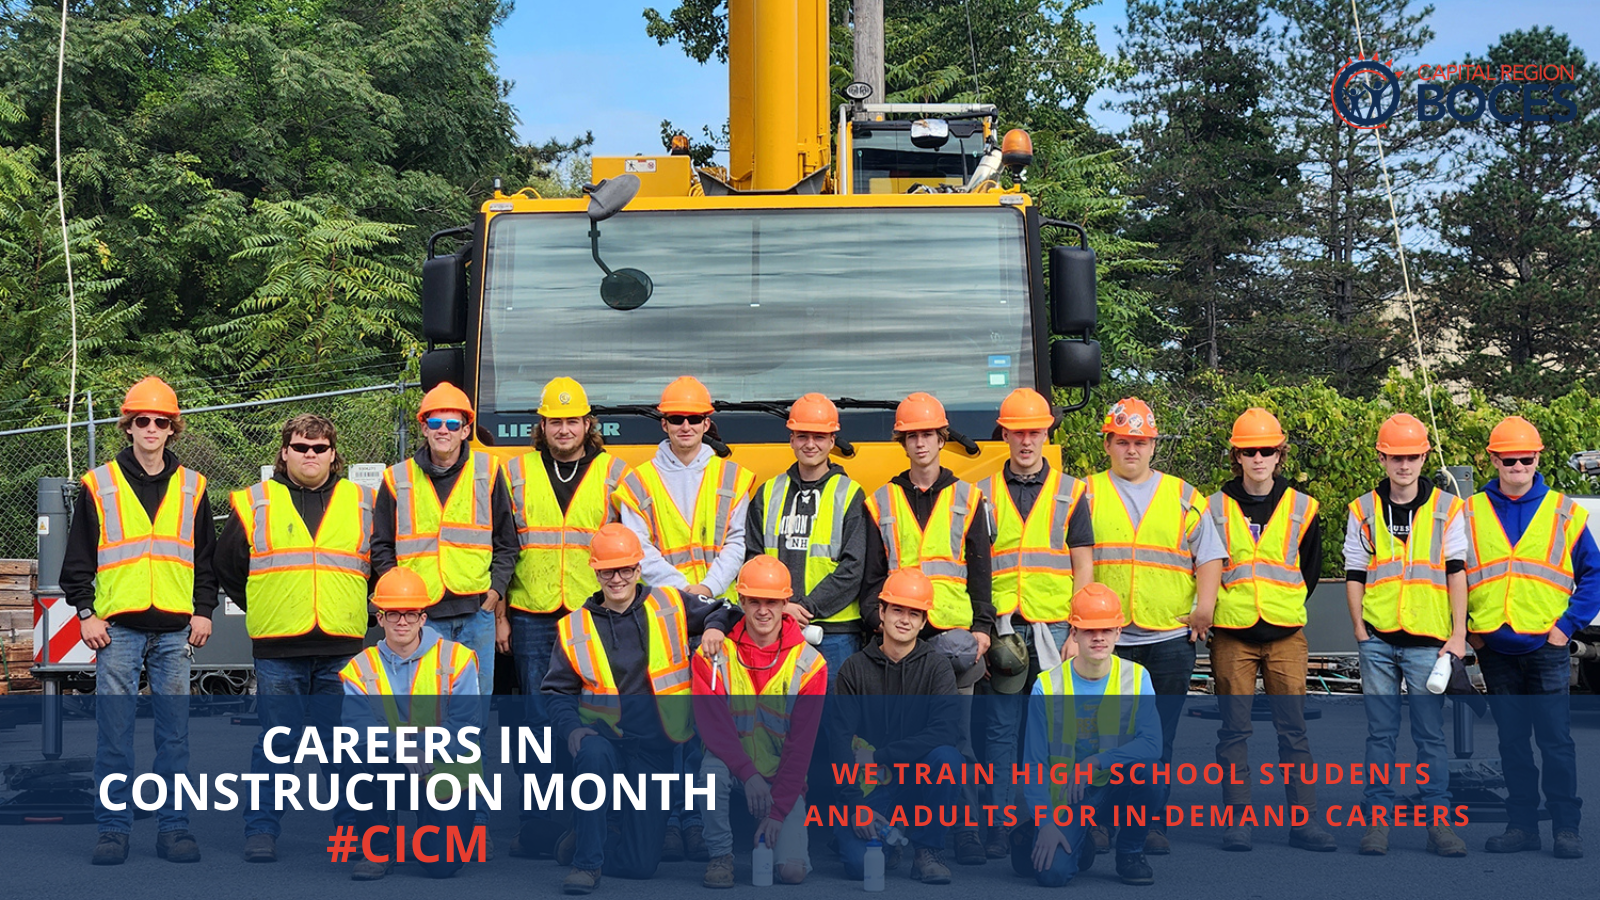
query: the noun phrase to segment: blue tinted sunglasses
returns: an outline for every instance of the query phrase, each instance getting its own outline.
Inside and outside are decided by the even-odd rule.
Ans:
[[[463,421],[455,418],[446,419],[437,417],[431,417],[425,420],[426,427],[431,430],[436,430],[443,428],[453,433],[459,431],[463,426]]]

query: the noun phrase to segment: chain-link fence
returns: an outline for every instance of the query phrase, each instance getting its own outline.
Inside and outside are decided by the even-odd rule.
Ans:
[[[171,446],[182,462],[205,475],[214,515],[225,516],[229,493],[260,480],[261,466],[274,463],[284,422],[296,414],[311,412],[330,417],[338,430],[338,449],[343,462],[392,464],[416,449],[420,435],[414,414],[422,394],[414,384],[393,383],[194,410],[185,413],[186,430]],[[0,432],[0,558],[34,558],[36,551],[37,479],[64,475],[74,480],[94,465],[111,460],[129,443],[113,422],[99,421],[94,428],[94,454],[91,462],[89,429],[80,423],[73,428],[73,472],[69,472],[63,426]]]

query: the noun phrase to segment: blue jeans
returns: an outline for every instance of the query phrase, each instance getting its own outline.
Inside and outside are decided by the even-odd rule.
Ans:
[[[986,795],[983,802],[1002,806],[1018,802],[1012,798],[1019,793],[1013,784],[1011,767],[1018,762],[1018,749],[1029,697],[1033,684],[1041,670],[1039,653],[1031,635],[1031,625],[1020,634],[1026,634],[1029,648],[1029,677],[1017,694],[989,693],[982,698],[985,727],[985,760],[994,770],[994,784],[980,788]],[[1067,623],[1050,623],[1048,627],[1058,651],[1071,631]]]
[[[944,850],[949,826],[940,824],[940,811],[947,817],[961,804],[962,786],[958,784],[937,784],[891,783],[877,786],[864,802],[874,810],[874,822],[886,826],[896,807],[903,807],[906,820],[914,823],[917,806],[934,807],[933,816],[928,825],[901,828],[915,849]],[[867,845],[859,838],[851,827],[834,826],[840,855],[848,878],[859,881],[863,876],[863,860]],[[917,763],[931,765],[936,772],[942,766],[949,766],[953,772],[966,762],[961,753],[950,744],[933,748]],[[891,778],[895,770],[890,768]]]
[[[1089,786],[1076,806],[1071,824],[1060,828],[1071,849],[1070,853],[1057,849],[1049,868],[1041,871],[1034,870],[1031,858],[1034,842],[1013,842],[1012,847],[1012,870],[1023,877],[1032,875],[1040,886],[1057,887],[1067,884],[1081,868],[1079,861],[1085,853],[1093,854],[1095,850],[1090,842],[1090,830],[1082,823],[1079,813],[1083,807],[1094,807],[1096,825],[1112,825],[1114,808],[1119,808],[1124,823],[1116,831],[1114,849],[1118,856],[1141,853],[1149,830],[1148,825],[1128,824],[1127,809],[1141,807],[1147,811],[1147,822],[1156,812],[1163,792],[1157,785],[1138,785],[1126,782],[1121,784]],[[1019,816],[1035,834],[1033,809],[1024,809]]]
[[[528,728],[536,738],[542,737],[543,729],[552,725],[540,686],[549,669],[557,638],[560,613],[545,614],[510,614],[512,649],[524,698],[522,726]],[[534,774],[543,785],[555,771],[555,766],[541,763],[530,752],[526,763],[515,763],[518,754],[514,749],[512,758],[519,785],[524,775]],[[536,806],[522,811],[520,817],[523,822],[549,819],[549,812]],[[552,752],[557,741],[552,737]]]
[[[609,803],[593,810],[574,809],[572,813],[576,843],[572,866],[579,869],[602,870],[605,875],[635,879],[652,878],[658,868],[666,824],[666,812],[652,801],[643,811],[626,808],[617,814],[619,830],[614,832],[608,829]],[[599,776],[609,794],[616,774],[624,774],[633,782],[637,776],[671,772],[673,755],[671,745],[647,744],[633,740],[614,742],[598,735],[587,735],[583,740],[574,762],[575,775],[594,774]]]
[[[495,615],[480,608],[475,613],[436,619],[430,618],[428,624],[444,638],[465,645],[477,655],[479,695],[493,695],[495,651]]]
[[[834,691],[837,675],[845,660],[862,649],[862,639],[859,632],[843,632],[839,633],[825,633],[817,647],[827,664],[827,693],[831,695]]]
[[[448,878],[464,866],[464,860],[446,850],[451,840],[450,828],[456,829],[457,839],[464,846],[471,841],[473,813],[464,800],[451,810],[437,810],[424,800],[415,812],[417,826],[404,834],[407,859],[417,864],[425,875],[432,878]],[[355,785],[353,792],[358,802],[372,805],[370,809],[353,813],[351,822],[359,835],[364,835],[373,827],[390,826],[388,833],[375,834],[371,841],[373,853],[394,856],[396,830],[391,823],[391,813],[387,808],[385,785],[377,781],[377,776],[385,774],[407,774],[403,766],[366,765],[359,768],[362,773],[374,776],[374,780]],[[435,857],[433,862],[424,862],[412,852],[419,849],[422,855]],[[437,832],[425,833],[419,830],[430,826]]]
[[[1396,647],[1374,636],[1358,645],[1364,704],[1369,728],[1363,762],[1368,766],[1394,766],[1401,718],[1401,680],[1408,686],[1411,732],[1419,764],[1427,765],[1428,783],[1419,787],[1417,803],[1423,805],[1449,805],[1449,762],[1444,733],[1444,695],[1428,693],[1425,685],[1440,651],[1431,647]],[[1393,784],[1373,783],[1366,786],[1363,801],[1372,807],[1394,807],[1397,801]],[[1398,781],[1398,774],[1391,774],[1390,782]]]
[[[263,734],[272,727],[288,727],[291,731],[289,738],[278,738],[273,746],[281,754],[298,745],[308,713],[326,748],[332,748],[332,728],[340,724],[343,699],[343,688],[339,675],[351,657],[339,655],[254,660],[257,688],[256,706]],[[282,812],[273,808],[271,802],[263,802],[260,809],[244,808],[245,832],[247,837],[256,834],[281,835]],[[261,740],[256,740],[251,751],[251,774],[288,774],[294,771],[293,763],[275,764],[268,760]],[[346,804],[341,802],[335,810],[335,824],[353,824],[354,819]],[[323,766],[324,775],[331,775],[335,767]]]
[[[1537,834],[1540,776],[1529,738],[1537,742],[1544,766],[1543,789],[1554,832],[1579,830],[1582,800],[1577,796],[1577,758],[1571,731],[1571,709],[1569,695],[1570,662],[1567,647],[1545,644],[1532,653],[1512,656],[1497,653],[1486,647],[1477,652],[1499,735],[1499,750],[1508,791],[1507,807],[1509,827]]]
[[[148,673],[153,714],[155,756],[152,771],[167,783],[168,804],[157,813],[159,832],[185,831],[190,823],[187,811],[175,809],[176,787],[172,775],[187,773],[190,755],[188,740],[190,679],[192,651],[188,644],[189,629],[168,633],[147,632],[107,622],[110,644],[96,653],[96,705],[97,738],[94,777],[98,785],[111,773],[126,775],[127,780],[114,784],[107,792],[111,800],[124,806],[119,812],[104,807],[96,791],[96,819],[99,833],[130,833],[133,820],[132,783],[138,774],[135,765],[135,727],[141,668]]]
[[[1151,679],[1162,729],[1162,763],[1171,764],[1176,733],[1196,662],[1196,646],[1186,635],[1173,639],[1152,644],[1115,647],[1116,655],[1139,664],[1147,670]],[[1161,785],[1160,804],[1164,806],[1171,792],[1171,785]]]

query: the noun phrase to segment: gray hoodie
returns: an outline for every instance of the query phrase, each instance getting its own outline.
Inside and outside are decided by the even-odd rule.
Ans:
[[[683,464],[672,451],[669,441],[661,441],[653,461],[671,501],[687,521],[691,521],[705,469],[714,453],[709,446],[702,445],[699,453],[690,465]],[[737,497],[722,550],[713,561],[704,582],[713,596],[719,596],[734,583],[745,558],[745,527],[749,496]],[[690,586],[688,580],[666,561],[653,542],[649,522],[624,504],[621,521],[640,537],[645,556],[641,564],[644,582],[652,586],[682,588]]]

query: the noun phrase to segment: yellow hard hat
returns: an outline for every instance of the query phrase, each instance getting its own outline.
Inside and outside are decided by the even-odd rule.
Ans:
[[[537,411],[540,416],[547,418],[571,418],[587,416],[592,411],[585,390],[579,382],[572,378],[563,376],[553,379],[544,387],[540,405]]]

